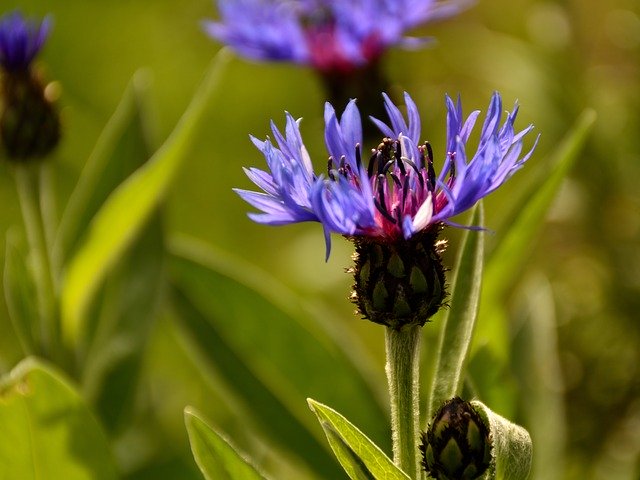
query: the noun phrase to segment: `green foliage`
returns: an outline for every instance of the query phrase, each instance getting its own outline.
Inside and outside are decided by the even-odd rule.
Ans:
[[[489,480],[525,480],[529,477],[532,461],[532,454],[533,448],[530,435],[526,430],[492,411],[480,401],[472,401],[471,404],[489,427],[492,438],[492,448],[493,464],[485,478]]]
[[[488,342],[493,352],[504,361],[508,350],[508,342],[505,325],[500,323],[501,315],[490,315],[494,308],[498,310],[504,294],[516,279],[529,255],[532,240],[540,230],[545,216],[558,192],[562,182],[579,156],[596,119],[594,110],[586,110],[577,120],[572,130],[568,132],[548,164],[541,167],[543,173],[530,183],[521,203],[514,206],[513,211],[515,218],[508,231],[504,232],[498,245],[488,260],[484,277],[484,286],[481,302],[481,316],[483,320],[478,327],[476,346]]]
[[[202,419],[199,414],[188,407],[185,411],[185,422],[194,457],[200,469],[207,480],[265,480],[263,476],[249,463],[243,457],[232,445]]]
[[[80,395],[63,375],[53,368],[34,359],[25,359],[2,381],[0,388],[0,422],[2,429],[0,440],[0,462],[3,478],[25,479],[62,478],[72,480],[108,480],[118,478],[108,442],[98,423]]]
[[[226,52],[221,52],[213,63],[202,85],[172,135],[143,168],[139,169],[114,191],[94,217],[86,241],[69,263],[61,297],[61,309],[63,334],[68,344],[74,344],[81,335],[83,328],[83,316],[101,281],[122,252],[128,247],[164,196],[188,152],[196,130],[208,104],[209,99],[220,79],[223,69],[229,57]]]
[[[80,177],[65,208],[57,234],[53,253],[56,264],[62,265],[75,254],[87,234],[87,228],[109,196],[127,177],[144,164],[151,155],[154,141],[151,137],[149,116],[147,108],[150,84],[149,73],[137,72],[124,94],[115,112],[106,125],[83,169]]]
[[[33,301],[36,295],[32,276],[28,268],[28,250],[18,230],[14,229],[9,231],[7,235],[5,260],[3,281],[5,298],[13,328],[20,342],[24,354],[28,355],[33,353],[36,349],[40,339],[40,333],[33,321],[38,315],[37,308]]]
[[[372,479],[399,480],[406,480],[410,478],[403,472],[362,432],[339,413],[327,406],[311,399],[307,400],[311,409],[316,415],[339,462],[352,480],[368,480]]]
[[[74,346],[78,375],[82,380],[84,394],[94,403],[104,423],[110,431],[118,430],[131,415],[130,408],[137,386],[138,375],[151,325],[156,313],[156,306],[161,283],[164,248],[162,221],[158,210],[144,225],[105,276],[105,281],[91,302],[83,334]],[[93,152],[86,165],[63,214],[53,250],[54,261],[59,268],[72,258],[85,239],[89,225],[114,190],[148,160],[152,152],[149,114],[147,110],[149,81],[145,74],[137,73],[128,87],[116,111],[107,124]]]
[[[28,319],[32,329],[37,329],[39,335],[35,339],[34,351],[38,354],[57,356],[60,349],[54,274],[52,270],[40,200],[38,192],[41,181],[41,170],[35,165],[22,163],[14,165],[14,177],[23,219],[24,230],[28,245],[28,253],[24,258],[24,269],[15,269],[11,272],[19,275],[21,271],[30,277],[29,282],[33,285],[34,301],[38,307],[34,311],[35,315]],[[21,300],[14,299],[8,303],[15,305]],[[15,289],[13,293],[20,294]],[[8,279],[11,284],[13,279]]]
[[[482,281],[484,250],[484,233],[468,230],[463,240],[455,263],[456,267],[455,275],[451,282],[451,291],[450,306],[440,328],[440,334],[436,359],[435,371],[431,388],[427,418],[430,419],[438,408],[447,400],[459,394],[464,378],[467,356],[474,332]],[[484,225],[484,215],[482,202],[476,207],[470,225]]]
[[[121,431],[127,427],[133,416],[132,407],[139,389],[140,374],[145,356],[147,343],[158,314],[162,288],[165,283],[164,227],[160,212],[155,212],[109,274],[91,310],[92,314],[88,326],[92,328],[78,360],[84,395],[93,403],[110,433]]]
[[[578,119],[553,156],[540,168],[541,172],[530,184],[527,192],[523,195],[521,203],[515,205],[512,210],[514,219],[497,246],[488,259],[484,275],[484,284],[481,297],[479,319],[471,350],[470,375],[474,380],[473,384],[481,398],[494,408],[510,416],[515,410],[515,389],[514,382],[508,371],[509,348],[510,344],[508,318],[504,305],[504,295],[517,280],[523,266],[530,255],[532,240],[541,229],[544,217],[571,167],[578,158],[596,118],[595,112],[587,109]]]
[[[184,240],[173,243],[171,261],[172,299],[181,329],[189,340],[190,347],[203,361],[203,369],[212,368],[227,381],[251,416],[273,440],[296,452],[313,452],[303,458],[317,469],[331,475],[333,464],[318,437],[318,432],[303,408],[305,395],[319,395],[348,409],[379,437],[384,438],[388,423],[383,408],[376,402],[374,393],[348,355],[333,339],[323,324],[330,319],[316,317],[297,297],[266,274],[203,245]],[[261,353],[260,360],[256,363],[255,352],[258,347]]]
[[[522,328],[514,339],[514,351],[513,358],[514,370],[519,380],[520,401],[527,417],[537,419],[528,428],[534,445],[533,458],[533,478],[542,478],[546,480],[562,479],[565,475],[567,430],[566,425],[566,410],[563,401],[563,391],[565,387],[558,345],[556,306],[548,280],[542,274],[530,276],[523,285],[518,318],[522,320]]]

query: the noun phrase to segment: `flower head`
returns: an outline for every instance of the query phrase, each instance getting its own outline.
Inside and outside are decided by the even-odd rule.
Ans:
[[[340,119],[330,104],[325,105],[325,141],[329,155],[327,175],[317,175],[313,172],[311,160],[301,138],[299,123],[288,112],[284,135],[272,122],[274,140],[252,140],[265,156],[270,172],[254,168],[246,169],[247,175],[264,193],[237,190],[241,197],[262,212],[248,214],[258,223],[277,225],[316,220],[324,226],[329,254],[331,232],[351,237],[365,237],[381,243],[403,242],[441,223],[451,224],[451,218],[470,208],[479,200],[495,190],[526,162],[536,145],[522,156],[523,138],[533,129],[532,125],[517,133],[514,128],[518,107],[508,114],[501,126],[502,102],[497,91],[492,97],[475,153],[467,153],[467,143],[480,112],[476,111],[464,119],[460,98],[456,103],[447,95],[447,151],[439,174],[435,169],[432,148],[428,142],[421,143],[421,121],[416,105],[408,94],[404,95],[407,111],[407,120],[386,94],[384,100],[390,123],[372,119],[385,138],[372,150],[367,164],[363,160],[361,116],[354,100],[350,101]]]
[[[376,60],[388,46],[397,44],[407,47],[415,47],[423,43],[424,39],[406,37],[405,32],[413,27],[453,15],[460,11],[468,1],[462,0],[437,1],[433,0],[357,0],[348,2],[332,0],[218,0],[221,21],[205,23],[205,28],[209,35],[232,47],[242,55],[256,60],[285,61],[311,65],[322,71],[348,71]]]
[[[26,70],[43,46],[50,30],[50,19],[46,18],[39,22],[31,19],[26,19],[18,10],[0,17],[0,64],[2,68],[8,71],[15,71]]]
[[[352,299],[365,318],[398,329],[409,324],[422,325],[442,306],[446,293],[445,275],[440,256],[444,246],[437,238],[444,224],[453,224],[451,218],[470,208],[479,200],[493,191],[523,165],[535,147],[522,156],[523,137],[534,127],[515,132],[516,106],[501,125],[502,103],[498,92],[493,95],[475,153],[467,153],[467,143],[480,112],[474,112],[464,119],[460,99],[455,104],[447,95],[447,150],[440,172],[436,173],[432,149],[429,143],[421,141],[421,122],[417,107],[409,95],[405,93],[407,119],[385,94],[384,101],[390,123],[371,118],[384,137],[377,147],[372,149],[367,164],[363,161],[361,116],[354,100],[350,101],[340,119],[329,102],[325,106],[325,142],[329,155],[327,175],[316,175],[301,136],[298,122],[288,112],[284,135],[272,122],[272,130],[275,141],[252,139],[266,159],[270,172],[254,168],[245,169],[248,176],[263,192],[236,190],[243,199],[262,212],[248,214],[256,222],[273,225],[312,221],[320,222],[324,228],[328,258],[332,233],[339,233],[353,240],[356,246],[355,265],[352,270],[355,281]]]

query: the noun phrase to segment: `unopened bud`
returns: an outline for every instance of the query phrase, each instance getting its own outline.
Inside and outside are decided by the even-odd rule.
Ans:
[[[60,137],[60,125],[58,113],[54,105],[45,95],[45,88],[36,76],[30,71],[6,74],[3,78],[2,87],[2,108],[0,118],[0,133],[3,146],[9,159],[13,160],[22,161],[45,156],[50,153],[57,144]]]
[[[422,442],[420,447],[423,457],[423,467],[435,480],[471,480],[479,478],[488,468],[492,459],[491,451],[492,445],[492,439],[488,427],[470,403],[456,397],[444,404],[436,414],[426,433],[422,433]]]

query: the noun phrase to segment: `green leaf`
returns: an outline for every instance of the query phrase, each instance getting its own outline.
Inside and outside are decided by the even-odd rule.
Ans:
[[[535,237],[542,225],[545,216],[562,182],[576,160],[596,118],[595,112],[587,109],[578,119],[544,169],[543,173],[532,181],[528,194],[523,196],[523,203],[512,208],[516,214],[508,232],[500,236],[501,241],[487,260],[480,303],[479,319],[473,340],[468,368],[479,396],[496,410],[508,415],[514,412],[517,389],[516,381],[508,366],[510,354],[509,317],[505,307],[505,294],[517,282],[519,273],[529,257]]]
[[[342,348],[327,332],[322,323],[330,319],[315,317],[293,293],[280,285],[267,274],[193,241],[173,241],[171,246],[170,275],[173,286],[172,299],[179,327],[190,344],[189,349],[204,370],[213,368],[225,381],[242,402],[247,412],[269,438],[299,455],[319,473],[328,478],[334,477],[339,471],[324,443],[321,432],[304,407],[306,395],[315,395],[342,405],[383,440],[388,438],[387,415],[376,399],[376,395]]]
[[[466,366],[467,376],[465,386],[469,386],[473,393],[465,398],[480,398],[493,409],[510,418],[517,414],[518,399],[522,396],[518,386],[518,380],[514,375],[510,364],[506,364],[504,359],[498,357],[490,346],[485,343],[475,352]],[[494,309],[491,314],[505,316],[504,322],[508,322],[507,311]]]
[[[207,480],[265,480],[263,476],[224,438],[204,421],[197,412],[188,407],[185,411],[185,422],[194,458],[200,469]]]
[[[70,256],[76,251],[92,220],[110,194],[130,175],[151,157],[153,141],[150,135],[145,107],[150,81],[147,74],[141,71],[135,74],[115,112],[106,125],[91,155],[88,160],[76,185],[63,214],[54,247],[54,260],[58,266],[63,265]]]
[[[433,383],[431,387],[429,419],[445,401],[459,394],[464,378],[464,369],[472,338],[475,327],[482,281],[484,242],[484,232],[467,230],[460,247],[458,257],[455,263],[456,268],[455,275],[451,282],[451,290],[450,307],[441,327]],[[471,225],[484,225],[483,205],[479,203],[474,210]]]
[[[492,450],[493,464],[488,472],[483,478],[490,480],[527,480],[531,469],[533,448],[529,433],[522,427],[493,412],[481,402],[475,400],[470,402],[489,428],[492,439]]]
[[[159,211],[145,225],[137,237],[105,276],[105,280],[91,301],[83,338],[79,339],[76,350],[84,394],[96,408],[104,424],[112,433],[126,424],[136,391],[138,375],[155,310],[162,277],[163,253],[163,232]],[[84,169],[63,216],[55,247],[56,261],[62,263],[75,252],[92,219],[113,190],[150,158],[153,142],[149,133],[146,100],[149,78],[144,72],[138,72],[130,83],[115,113],[109,121]]]
[[[522,286],[522,311],[524,317],[522,327],[515,339],[514,351],[512,362],[515,368],[517,377],[521,380],[519,386],[520,400],[535,447],[534,451],[533,468],[535,477],[551,480],[565,478],[566,449],[567,431],[564,394],[565,388],[559,349],[554,296],[549,280],[539,273],[533,273]]]
[[[34,359],[27,359],[19,364],[2,382],[0,389],[0,424],[2,428],[0,439],[0,462],[3,478],[26,480],[58,479],[73,480],[110,480],[118,477],[107,441],[97,422],[78,393],[60,373]]]
[[[551,166],[545,171],[545,175],[539,177],[530,186],[530,195],[526,195],[524,203],[513,210],[518,213],[508,232],[504,233],[501,241],[489,259],[485,270],[479,323],[473,345],[473,352],[482,344],[488,344],[498,358],[505,361],[508,356],[508,326],[500,320],[501,316],[492,314],[493,309],[499,307],[505,293],[513,284],[529,256],[534,239],[541,227],[545,216],[562,182],[577,158],[595,121],[596,115],[593,110],[586,110],[581,115],[573,128],[564,139],[551,161]]]
[[[115,432],[128,425],[132,412],[147,341],[156,316],[164,279],[164,230],[160,211],[151,219],[134,243],[109,274],[91,312],[95,312],[95,329],[88,344],[86,353],[81,360],[83,393],[93,404],[110,433]]]
[[[82,334],[87,307],[107,273],[122,254],[134,240],[165,195],[175,177],[191,146],[201,119],[217,86],[230,56],[224,49],[215,59],[205,79],[179,123],[165,143],[144,166],[140,168],[116,189],[108,198],[93,218],[86,240],[69,263],[61,297],[62,329],[65,342],[73,346]]]
[[[388,456],[363,433],[343,416],[329,407],[308,398],[309,406],[316,415],[338,460],[351,479],[358,480],[372,479],[387,480],[409,480],[408,476],[397,467]]]
[[[36,291],[34,281],[27,263],[28,252],[25,243],[17,229],[12,229],[7,233],[4,275],[4,292],[11,322],[25,355],[31,354],[36,351],[40,336],[37,331],[39,314],[34,298],[36,298]]]

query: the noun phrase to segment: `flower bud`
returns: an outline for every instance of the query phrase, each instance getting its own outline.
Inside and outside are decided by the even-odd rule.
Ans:
[[[397,329],[407,325],[422,325],[439,310],[446,295],[445,272],[440,255],[447,244],[443,241],[437,241],[439,226],[425,231],[405,241],[386,243],[362,236],[353,238],[357,250],[354,256],[355,266],[348,271],[354,274],[355,281],[351,298],[365,319]]]
[[[422,434],[422,442],[420,447],[423,457],[423,467],[435,480],[472,480],[480,477],[488,468],[492,459],[491,451],[492,445],[492,439],[488,428],[471,404],[455,397],[444,404],[436,414],[427,432]]]
[[[45,88],[31,69],[27,71],[8,72],[4,75],[2,83],[2,107],[0,117],[0,134],[3,146],[10,160],[20,161],[46,156],[58,143],[60,136],[60,126],[59,117],[54,105],[47,97]]]

